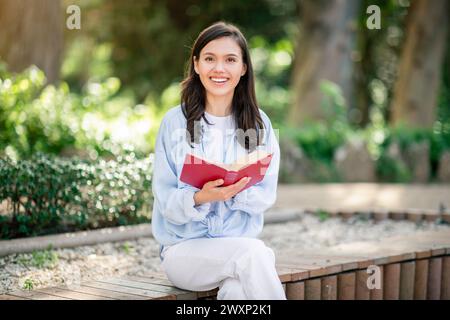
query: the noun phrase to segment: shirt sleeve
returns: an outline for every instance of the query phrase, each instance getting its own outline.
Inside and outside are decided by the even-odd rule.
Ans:
[[[178,187],[178,179],[176,173],[176,166],[171,156],[170,147],[170,142],[171,136],[164,119],[159,130],[155,146],[154,166],[153,170],[152,191],[154,197],[155,205],[159,211],[169,222],[179,225],[185,224],[191,221],[199,221],[204,220],[209,212],[211,204],[207,203],[196,206],[194,200],[194,195],[199,189],[186,184],[182,187]]]
[[[280,150],[278,142],[269,120],[268,119],[265,135],[266,145],[264,149],[269,152],[273,152],[273,156],[270,164],[262,181],[238,193],[233,197],[225,202],[225,205],[231,210],[240,210],[252,215],[264,213],[267,210],[275,203],[277,195],[277,189],[280,158]]]

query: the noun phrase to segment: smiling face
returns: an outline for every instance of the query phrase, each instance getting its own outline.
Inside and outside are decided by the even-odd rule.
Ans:
[[[224,37],[210,41],[200,52],[200,57],[194,57],[194,68],[206,90],[207,97],[214,97],[233,96],[234,90],[240,80],[241,76],[245,74],[247,67],[243,60],[241,49],[234,39],[230,37]]]

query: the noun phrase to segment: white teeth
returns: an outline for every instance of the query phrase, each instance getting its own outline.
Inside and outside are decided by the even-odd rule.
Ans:
[[[213,81],[218,82],[225,82],[229,79],[223,78],[209,78]]]

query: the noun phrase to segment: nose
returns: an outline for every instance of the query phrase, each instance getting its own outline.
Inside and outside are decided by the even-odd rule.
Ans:
[[[222,71],[224,70],[223,63],[224,62],[218,61],[215,65],[214,70],[218,71]]]

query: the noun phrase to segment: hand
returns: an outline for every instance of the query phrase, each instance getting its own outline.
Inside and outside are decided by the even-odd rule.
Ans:
[[[229,199],[235,195],[244,188],[244,187],[251,179],[247,177],[244,177],[234,184],[224,187],[219,187],[224,183],[223,179],[220,179],[208,182],[204,184],[202,189],[194,194],[194,199],[195,205],[203,204],[208,202],[221,201],[225,201]]]

